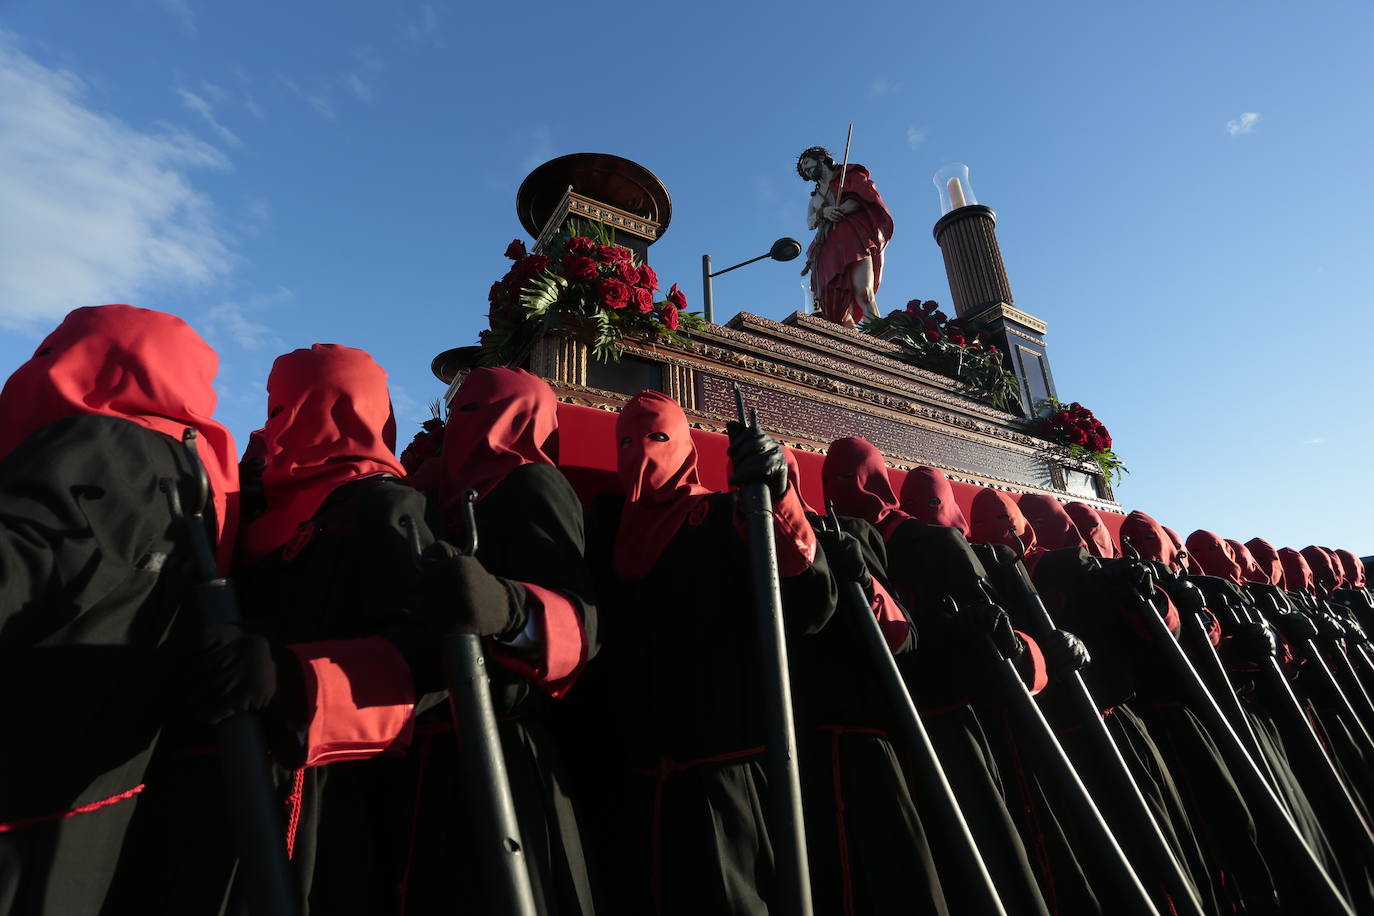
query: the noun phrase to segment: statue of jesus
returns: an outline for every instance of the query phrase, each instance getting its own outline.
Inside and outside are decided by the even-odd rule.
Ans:
[[[808,208],[807,227],[816,230],[802,274],[810,273],[813,299],[826,319],[852,327],[859,321],[877,317],[876,292],[881,282],[883,251],[892,234],[893,221],[866,168],[853,163],[839,167],[824,146],[807,148],[797,159],[797,172],[804,180],[816,182]]]

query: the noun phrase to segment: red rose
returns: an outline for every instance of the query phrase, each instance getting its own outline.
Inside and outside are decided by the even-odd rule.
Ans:
[[[1103,434],[1101,437],[1103,444],[1103,450],[1110,451],[1112,448],[1113,441],[1110,435]]]
[[[1091,434],[1087,438],[1087,448],[1092,452],[1099,452],[1105,450],[1105,443],[1099,436]]]
[[[567,255],[563,258],[562,267],[562,275],[571,280],[580,280],[587,281],[596,279],[599,274],[597,263],[589,257],[578,255]]]
[[[531,277],[548,268],[550,260],[547,256],[540,254],[534,254],[523,257],[512,268],[512,272],[526,278]]]
[[[687,306],[687,299],[684,293],[679,288],[675,282],[671,287],[666,300],[678,310],[684,310]]]
[[[923,332],[923,336],[930,342],[938,342],[940,338],[938,332],[931,330],[927,330]]]
[[[676,330],[679,326],[679,320],[678,309],[671,307],[665,307],[659,311],[658,316],[667,329],[672,330]]]
[[[920,305],[921,311],[928,313],[936,311],[938,308],[938,303],[933,300],[927,300]]]
[[[1081,445],[1085,445],[1088,440],[1088,434],[1080,428],[1074,428],[1067,431],[1067,437],[1072,444]]]
[[[927,318],[922,321],[922,329],[927,332],[936,331],[938,328],[938,324],[932,319]]]
[[[1072,423],[1072,419],[1068,412],[1061,411],[1052,415],[1051,419],[1054,425],[1061,427],[1069,427]]]
[[[995,355],[999,353],[998,347],[994,344],[988,344],[988,353]]]
[[[651,292],[655,291],[658,287],[658,278],[656,272],[649,265],[645,264],[639,267],[640,275],[639,285]]]
[[[965,342],[965,338],[961,335],[957,334],[951,334],[947,337],[948,341],[956,346],[964,346]]]
[[[1084,409],[1082,404],[1078,402],[1073,402],[1069,405],[1069,409],[1076,411],[1079,411]]]
[[[444,421],[438,418],[432,418],[421,423],[424,431],[431,434],[440,433],[444,430]]]
[[[640,269],[631,263],[627,262],[621,262],[616,267],[615,272],[615,276],[622,281],[632,286],[638,286],[640,279]]]
[[[508,246],[503,255],[512,260],[518,260],[526,255],[527,251],[523,241],[515,238]]]
[[[633,288],[630,293],[630,298],[637,310],[643,313],[648,313],[654,311],[654,302],[652,293],[649,290],[641,288]]]
[[[493,283],[488,296],[489,303],[494,303],[501,293],[502,287],[502,281],[498,281]]]
[[[597,246],[588,238],[579,236],[570,238],[565,247],[565,253],[581,255],[588,255],[594,252]]]
[[[937,323],[945,323],[948,319],[948,315],[937,309],[931,316]]]
[[[622,309],[629,303],[630,287],[615,278],[604,278],[596,282],[596,291],[602,306],[611,309]]]
[[[597,248],[596,259],[604,263],[614,263],[629,262],[632,258],[632,254],[630,250],[621,246],[609,245],[602,245]]]
[[[913,299],[908,302],[904,310],[909,314],[916,315],[921,311],[921,300],[917,300]]]

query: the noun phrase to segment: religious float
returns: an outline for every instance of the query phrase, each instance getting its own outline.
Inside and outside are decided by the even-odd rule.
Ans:
[[[779,322],[743,311],[720,325],[680,309],[685,301],[675,284],[663,301],[653,301],[657,281],[648,254],[670,225],[673,208],[668,190],[647,168],[612,154],[579,153],[550,160],[532,171],[517,191],[517,215],[534,243],[512,242],[507,254],[515,264],[491,290],[491,325],[479,344],[448,349],[433,358],[432,372],[448,386],[445,403],[474,364],[520,364],[550,382],[560,400],[560,464],[583,496],[615,487],[614,412],[640,390],[655,389],[676,398],[692,421],[707,486],[725,488],[724,425],[735,416],[735,383],[768,432],[798,452],[807,500],[820,505],[820,463],[827,444],[842,436],[862,436],[886,455],[895,487],[912,466],[933,466],[950,477],[965,513],[979,487],[1083,501],[1099,510],[1114,530],[1123,516],[1111,485],[1122,469],[1103,426],[1082,405],[1058,402],[1045,341],[1047,323],[1015,306],[996,235],[994,210],[975,201],[964,166],[936,176],[944,212],[932,230],[946,266],[955,314],[947,317],[934,302],[916,302],[856,328],[798,311]],[[782,239],[769,254],[781,260],[797,255],[799,244]],[[708,294],[711,273],[708,259],[702,269]]]

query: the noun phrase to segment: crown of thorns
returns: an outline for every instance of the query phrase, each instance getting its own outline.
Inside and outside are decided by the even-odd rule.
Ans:
[[[809,158],[823,160],[829,168],[833,168],[835,164],[832,155],[825,147],[819,146],[814,146],[805,150],[798,156],[795,167],[800,177],[804,178],[808,177],[802,172],[801,165],[802,159]]]

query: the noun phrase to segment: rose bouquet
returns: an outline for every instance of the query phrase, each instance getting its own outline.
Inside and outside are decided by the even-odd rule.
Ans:
[[[558,236],[549,242],[542,253],[529,254],[520,240],[512,241],[504,254],[515,263],[490,289],[489,330],[481,334],[481,363],[491,365],[522,363],[539,337],[566,322],[590,324],[594,338],[591,344],[593,355],[604,362],[619,359],[621,337],[630,334],[687,345],[679,329],[703,326],[702,318],[686,311],[686,296],[674,283],[663,300],[655,300],[659,280],[654,270],[646,264],[638,264],[631,249],[613,244],[610,230],[602,224],[573,222]]]
[[[1049,398],[1038,402],[1036,406],[1040,435],[1060,445],[1071,458],[1091,460],[1099,466],[1106,477],[1117,483],[1129,470],[1112,450],[1112,439],[1106,427],[1093,415],[1092,411],[1077,402],[1066,405],[1055,399]]]
[[[965,318],[949,318],[934,300],[911,300],[904,310],[894,310],[886,316],[869,320],[859,328],[862,332],[881,337],[902,347],[901,360],[955,378],[971,387],[994,406],[1006,411],[1019,413],[1020,384],[1016,375],[1004,368],[1001,354],[995,344],[985,340],[981,332],[972,332]]]

